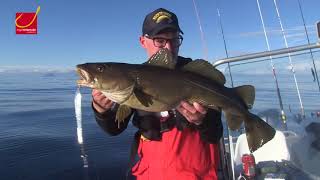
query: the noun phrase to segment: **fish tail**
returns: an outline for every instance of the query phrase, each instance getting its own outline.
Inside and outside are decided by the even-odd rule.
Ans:
[[[276,132],[274,128],[272,127],[258,116],[254,114],[250,113],[248,113],[248,117],[244,119],[244,123],[246,134],[247,139],[250,152],[253,152],[262,146],[273,138]]]

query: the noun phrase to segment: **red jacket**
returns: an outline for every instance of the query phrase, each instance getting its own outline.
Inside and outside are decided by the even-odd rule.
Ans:
[[[188,128],[186,128],[182,131],[178,131],[176,127],[171,130],[163,133],[161,141],[140,140],[138,152],[140,159],[132,169],[133,175],[137,176],[137,180],[169,180],[173,179],[184,180],[213,180],[217,179],[217,170],[219,159],[218,144],[210,144],[203,141],[200,137],[199,131]]]

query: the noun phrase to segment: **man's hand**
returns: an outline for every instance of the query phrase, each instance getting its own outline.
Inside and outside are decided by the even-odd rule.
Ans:
[[[183,101],[182,101],[178,107],[177,108],[177,109],[189,122],[194,124],[199,125],[201,124],[203,119],[207,113],[207,109],[195,101],[192,105],[187,102]]]
[[[105,112],[111,108],[113,104],[113,103],[114,102],[109,99],[103,94],[99,91],[94,89],[92,90],[93,106],[97,112],[101,113],[101,114]]]

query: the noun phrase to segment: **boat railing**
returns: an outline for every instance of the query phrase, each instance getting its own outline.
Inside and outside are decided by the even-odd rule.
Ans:
[[[222,59],[217,60],[211,64],[216,67],[227,63],[234,64],[238,64],[238,61],[241,66],[243,62],[251,62],[260,58],[269,57],[275,59],[281,55],[284,57],[310,53],[312,54],[314,49],[320,49],[320,41],[316,42],[316,43],[297,46],[273,50],[254,53]],[[223,148],[221,148],[222,152],[221,157],[223,157],[222,161],[226,161],[221,164],[225,164],[229,170],[228,171],[234,173],[234,146],[237,141],[238,136],[231,136],[235,133],[231,133],[229,129],[228,130],[229,136],[225,136],[223,140]],[[295,139],[299,136],[296,132],[288,130],[284,130],[286,131],[282,131],[283,135],[287,138]],[[317,25],[318,41],[320,38],[320,22],[318,22]],[[229,179],[235,179],[230,177],[230,172],[229,174]],[[302,53],[304,51],[308,51],[310,52]],[[282,57],[278,58],[281,59]],[[225,169],[225,167],[222,168]],[[320,91],[320,86],[319,89]]]

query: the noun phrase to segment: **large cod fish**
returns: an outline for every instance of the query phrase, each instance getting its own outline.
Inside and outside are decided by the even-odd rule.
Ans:
[[[176,62],[173,60],[172,55],[167,49],[161,49],[144,64],[106,63],[89,63],[77,65],[77,72],[81,78],[77,81],[78,85],[93,88],[99,90],[110,99],[120,105],[116,114],[116,119],[120,124],[131,112],[131,108],[152,112],[158,112],[170,110],[176,108],[182,100],[192,103],[197,102],[209,108],[221,110],[225,113],[226,120],[228,125],[231,130],[239,129],[242,123],[244,123],[249,148],[252,153],[275,136],[275,131],[271,126],[257,116],[247,111],[252,107],[255,97],[255,92],[254,87],[250,85],[246,85],[233,88],[229,88],[224,86],[226,80],[223,74],[215,68],[208,62],[204,60],[195,60],[182,67],[181,69],[175,69]]]

